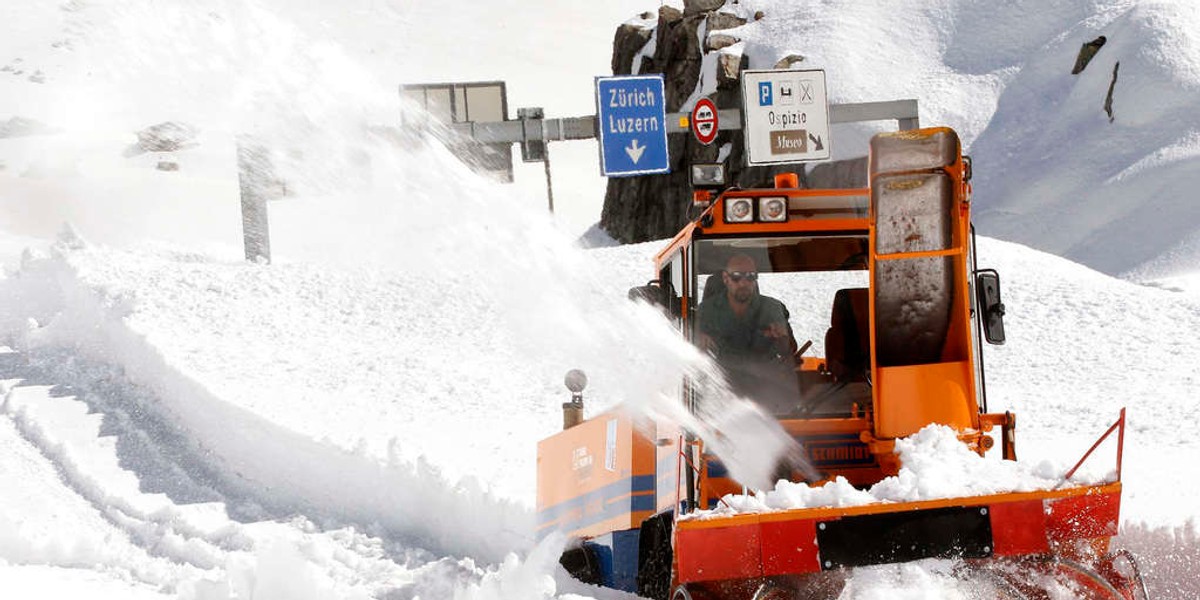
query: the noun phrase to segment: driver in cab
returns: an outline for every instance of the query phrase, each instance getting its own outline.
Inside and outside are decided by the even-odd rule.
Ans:
[[[729,258],[721,275],[725,293],[713,293],[699,306],[698,345],[713,356],[725,371],[733,391],[780,409],[794,406],[798,398],[793,356],[797,346],[788,323],[789,313],[783,302],[759,293],[757,267],[754,260],[746,254],[736,254]]]

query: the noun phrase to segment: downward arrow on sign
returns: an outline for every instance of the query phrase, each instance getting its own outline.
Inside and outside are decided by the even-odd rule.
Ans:
[[[635,165],[637,163],[644,152],[646,148],[644,146],[640,146],[636,138],[632,140],[630,147],[625,148],[626,152],[630,157]]]

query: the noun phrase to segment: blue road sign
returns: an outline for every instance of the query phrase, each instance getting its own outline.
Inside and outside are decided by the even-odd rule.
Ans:
[[[603,176],[616,177],[663,173],[669,172],[664,83],[661,75],[596,77],[598,132],[601,149],[601,171]]]

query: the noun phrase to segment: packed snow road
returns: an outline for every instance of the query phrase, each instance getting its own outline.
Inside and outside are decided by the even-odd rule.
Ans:
[[[441,557],[409,543],[404,532],[388,533],[376,522],[338,524],[331,513],[306,516],[281,503],[268,489],[261,498],[252,486],[238,485],[239,474],[214,470],[201,445],[154,412],[161,400],[124,378],[119,367],[88,362],[65,351],[18,353],[4,347],[0,352],[0,455],[0,481],[4,482],[0,512],[0,577],[5,581],[6,597],[72,598],[84,593],[93,598],[182,598],[204,600],[239,598],[439,598],[481,590],[491,576],[468,558]]]
[[[154,590],[196,598],[239,597],[287,592],[289,597],[345,597],[351,589],[371,594],[383,589],[411,586],[416,577],[389,557],[404,556],[403,546],[390,546],[347,529],[321,532],[302,515],[270,514],[251,497],[224,491],[223,476],[209,472],[170,426],[152,416],[154,398],[124,380],[116,367],[82,364],[74,357],[60,353],[26,356],[10,351],[0,354],[4,397],[0,439],[6,454],[21,455],[25,460],[4,462],[0,474],[16,495],[0,506],[9,541],[33,541],[24,551],[26,560],[66,567],[85,566]],[[68,379],[56,379],[68,371],[76,374]],[[255,563],[281,568],[252,568]],[[22,473],[6,472],[22,464]]]
[[[0,565],[0,574],[14,591],[37,590],[37,597],[225,600],[236,598],[548,598],[565,589],[600,598],[621,598],[625,595],[552,578],[558,539],[539,547],[522,562],[511,558],[497,569],[485,571],[469,559],[440,558],[391,538],[363,534],[377,527],[367,522],[345,527],[322,526],[301,515],[270,511],[274,499],[253,497],[225,483],[229,475],[212,471],[175,428],[152,414],[156,398],[124,378],[118,367],[87,363],[65,352],[16,353],[6,348],[0,351],[0,455],[0,481],[20,483],[7,486],[0,508],[0,551],[26,567]],[[931,560],[857,570],[849,580],[843,598],[871,598],[904,590],[912,598],[978,598],[980,589],[957,561]],[[1179,578],[1198,548],[1194,528],[1173,532],[1134,526],[1121,541],[1147,559],[1151,579],[1162,598],[1187,598],[1194,585]]]

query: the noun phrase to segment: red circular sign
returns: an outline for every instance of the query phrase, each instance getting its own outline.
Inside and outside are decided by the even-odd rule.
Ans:
[[[716,139],[718,131],[718,112],[714,103],[709,98],[701,98],[696,103],[691,113],[690,125],[695,138],[701,143],[706,145],[711,143]]]

